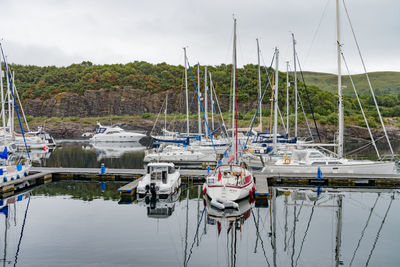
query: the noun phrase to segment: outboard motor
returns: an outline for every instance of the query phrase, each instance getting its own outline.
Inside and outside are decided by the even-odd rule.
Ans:
[[[156,194],[156,187],[155,183],[151,183],[150,186],[150,192],[152,195],[153,196],[157,195]]]

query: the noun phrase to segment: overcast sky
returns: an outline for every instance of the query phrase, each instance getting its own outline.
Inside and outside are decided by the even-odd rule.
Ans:
[[[232,13],[238,20],[238,64],[257,63],[256,38],[260,39],[261,50],[265,64],[269,64],[275,45],[280,49],[280,69],[285,70],[285,61],[292,59],[291,32],[295,33],[297,41],[297,50],[303,69],[324,72],[336,72],[336,61],[335,0],[246,0],[185,0],[138,1],[134,0],[16,0],[10,1],[0,0],[1,15],[0,20],[0,37],[9,61],[22,64],[65,66],[87,60],[97,64],[127,63],[136,60],[143,60],[153,63],[166,62],[170,64],[183,64],[183,47],[188,46],[188,56],[191,64],[198,63],[212,65],[231,62],[233,27]],[[369,71],[400,70],[400,1],[392,0],[367,1],[362,0],[345,0]],[[360,62],[343,8],[342,10],[343,50],[353,73],[362,71]]]

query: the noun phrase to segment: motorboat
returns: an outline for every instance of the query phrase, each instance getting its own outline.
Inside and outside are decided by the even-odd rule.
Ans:
[[[327,155],[316,149],[310,148],[305,149],[294,149],[291,156],[284,156],[275,162],[268,164],[263,168],[263,173],[282,173],[286,174],[293,173],[317,173],[319,168],[322,173],[354,174],[393,174],[395,171],[395,162],[391,161],[354,160],[342,158],[338,158]]]
[[[146,135],[139,133],[126,131],[118,126],[104,126],[99,123],[97,123],[97,127],[95,132],[91,138],[90,139],[91,141],[96,142],[137,142],[141,139],[146,136]]]
[[[148,195],[169,195],[177,192],[180,186],[181,182],[180,174],[178,170],[176,170],[173,163],[153,162],[155,163],[149,163],[146,168],[146,173],[141,179],[138,184],[137,189],[137,194],[141,197]]]

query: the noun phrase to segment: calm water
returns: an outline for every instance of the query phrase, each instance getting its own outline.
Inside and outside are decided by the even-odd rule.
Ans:
[[[143,168],[143,160],[145,147],[137,143],[101,143],[93,144],[86,142],[72,141],[74,142],[59,142],[60,146],[51,152],[32,152],[31,156],[34,166],[53,167],[81,167],[94,168],[99,167],[103,162],[107,168]],[[375,150],[370,146],[358,153],[351,156],[356,159],[369,158],[373,159],[376,158]],[[368,142],[359,140],[357,141],[348,142],[345,147],[346,152],[352,151],[366,144]],[[381,155],[387,155],[391,152],[382,138],[378,143],[378,145]],[[391,142],[395,153],[400,153],[400,142]]]
[[[0,247],[4,265],[9,266],[204,266],[334,266],[338,263],[348,266],[398,266],[400,262],[398,248],[400,216],[397,212],[400,208],[399,193],[395,191],[323,193],[318,197],[316,193],[293,192],[293,188],[289,190],[276,190],[276,196],[270,203],[269,207],[258,207],[248,201],[240,202],[240,214],[223,214],[212,209],[201,199],[199,186],[183,186],[179,194],[169,200],[147,204],[142,200],[122,205],[118,203],[118,188],[121,184],[111,183],[106,184],[82,182],[57,182],[40,187],[20,197],[20,201],[8,200],[8,217],[0,213]]]

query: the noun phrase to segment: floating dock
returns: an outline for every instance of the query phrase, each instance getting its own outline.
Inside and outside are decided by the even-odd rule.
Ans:
[[[31,175],[16,180],[0,183],[0,195],[4,196],[34,185],[46,183],[53,181],[64,180],[106,181],[124,181],[128,184],[120,189],[121,194],[133,194],[138,183],[138,179],[144,175],[145,169],[106,169],[104,174],[100,174],[100,168],[58,168],[34,167],[30,171]],[[253,171],[253,174],[256,178],[256,197],[263,197],[268,196],[269,190],[268,186],[284,186],[319,185],[335,187],[366,187],[389,188],[396,188],[400,186],[400,174],[375,175],[363,174],[323,174],[323,179],[317,179],[315,174],[304,174],[282,173],[266,174],[259,171]],[[191,169],[179,169],[183,182],[196,183],[203,183],[208,170]]]

